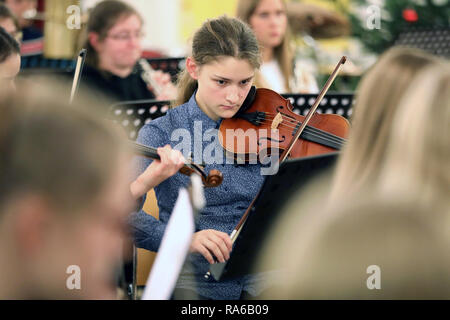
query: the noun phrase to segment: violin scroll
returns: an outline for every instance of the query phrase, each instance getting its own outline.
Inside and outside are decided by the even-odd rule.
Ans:
[[[214,169],[210,171],[208,175],[206,175],[203,171],[199,174],[205,187],[216,187],[220,186],[223,180],[223,174],[218,170]],[[182,174],[189,176],[193,173],[199,173],[199,171],[189,167],[190,166],[184,166],[178,171]]]
[[[218,170],[214,169],[210,171],[207,178],[203,181],[206,187],[215,187],[220,186],[223,180],[223,176],[222,173]]]

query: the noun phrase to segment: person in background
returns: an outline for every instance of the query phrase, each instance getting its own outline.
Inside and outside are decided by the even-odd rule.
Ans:
[[[21,56],[25,56],[40,55],[43,53],[43,42],[44,40],[42,32],[38,28],[33,25],[32,14],[36,12],[37,8],[37,0],[0,0],[2,2],[12,11],[17,18],[22,35],[21,52]]]
[[[316,93],[319,91],[316,81],[313,76],[305,72],[298,74],[295,73],[294,59],[293,51],[291,47],[291,36],[286,11],[286,3],[282,0],[240,0],[238,3],[236,16],[245,22],[249,24],[254,31],[261,47],[263,65],[262,63],[260,71],[255,80],[256,87],[265,87],[273,90],[279,93]]]
[[[15,79],[20,70],[21,60],[19,43],[4,29],[0,26],[0,97],[9,92],[15,90]]]
[[[113,0],[99,2],[90,12],[82,48],[87,48],[86,65],[82,77],[82,85],[94,90],[100,95],[114,101],[128,101],[149,99],[166,100],[174,99],[176,95],[176,88],[171,82],[170,75],[157,70],[152,77],[162,91],[156,93],[154,88],[150,88],[142,76],[142,71],[139,66],[138,62],[141,58],[142,52],[141,40],[143,36],[142,26],[143,20],[140,14],[133,8],[124,2]]]
[[[21,41],[22,35],[20,31],[20,27],[17,19],[13,13],[11,11],[5,4],[1,3],[0,4],[0,27],[2,27],[10,34],[19,42]]]

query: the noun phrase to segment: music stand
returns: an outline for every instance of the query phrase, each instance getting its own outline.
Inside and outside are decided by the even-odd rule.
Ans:
[[[114,122],[120,124],[125,129],[130,140],[135,140],[139,131],[144,125],[157,118],[166,114],[171,102],[168,101],[150,99],[148,100],[122,101],[111,105],[108,109],[108,118]]]
[[[333,167],[339,153],[336,152],[323,155],[309,157],[298,159],[287,160],[281,164],[277,174],[266,178],[259,195],[235,243],[229,260],[224,263],[216,263],[210,266],[210,272],[216,281],[243,276],[250,273],[264,239],[266,233],[281,211],[284,205],[291,195],[296,194],[315,177],[319,174]]]
[[[180,71],[184,69],[186,57],[165,57],[163,58],[156,58],[146,59],[154,70],[160,70],[164,72],[169,73],[171,76],[172,81],[175,82]]]
[[[404,46],[420,49],[428,52],[435,55],[448,59],[450,56],[450,28],[445,26],[440,27],[436,26],[437,27],[423,27],[409,28],[402,31],[398,36],[394,44]]]
[[[353,93],[334,93],[328,92],[317,109],[316,113],[333,114],[337,114],[342,116],[348,119],[350,119],[352,112],[352,108],[355,102],[354,95]],[[282,94],[283,98],[289,99],[293,107],[294,112],[300,115],[306,115],[311,107],[314,103],[318,95],[319,94],[296,94],[288,93],[286,94]]]

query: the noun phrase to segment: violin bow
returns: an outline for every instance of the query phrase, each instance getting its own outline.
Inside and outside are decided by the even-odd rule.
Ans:
[[[81,77],[81,74],[84,67],[84,63],[86,58],[87,51],[86,49],[82,49],[79,54],[77,60],[76,68],[75,70],[70,99],[70,104],[72,103],[79,86]]]
[[[339,72],[341,67],[344,65],[347,59],[344,55],[338,63],[335,68],[333,72],[328,79],[324,86],[320,92],[313,105],[310,109],[301,125],[292,140],[288,148],[284,151],[280,157],[279,164],[286,160],[291,151],[295,144],[295,143],[299,138],[309,122],[316,111],[319,105],[328,91]]]

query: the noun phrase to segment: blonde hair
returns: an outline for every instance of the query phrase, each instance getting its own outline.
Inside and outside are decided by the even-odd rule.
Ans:
[[[291,79],[294,75],[294,63],[293,65],[294,54],[291,45],[291,32],[288,24],[287,24],[285,33],[282,42],[278,46],[274,48],[274,55],[281,69],[283,76],[285,86],[289,93],[291,90]],[[239,0],[237,7],[236,16],[243,21],[250,25],[250,19],[261,1],[262,0]],[[255,87],[268,87],[260,73],[257,73],[255,80]],[[281,0],[285,8],[286,8],[286,4],[285,0]]]
[[[64,92],[64,89],[53,83],[21,85],[17,94],[11,94],[0,101],[0,109],[2,113],[0,120],[0,204],[3,206],[25,193],[40,194],[63,213],[75,213],[87,208],[101,193],[113,177],[113,173],[119,163],[119,155],[125,154],[125,146],[120,142],[125,140],[113,125],[102,120],[99,115],[91,113],[94,105],[90,100],[80,97],[75,104],[69,105],[66,97],[54,92]]]
[[[415,109],[402,110],[402,114],[397,112],[399,104],[405,95],[410,82],[416,78],[425,67],[432,65],[440,65],[444,64],[435,58],[420,51],[406,48],[393,48],[382,55],[376,64],[363,78],[357,90],[356,103],[352,117],[352,127],[347,144],[344,148],[338,162],[331,196],[333,200],[345,194],[351,194],[366,185],[376,183],[385,162],[387,146],[389,142],[395,115],[406,116],[406,112],[413,113]]]
[[[239,20],[231,17],[223,16],[215,19],[207,20],[195,34],[193,39],[192,50],[192,58],[198,66],[205,65],[213,61],[216,61],[223,57],[233,57],[239,59],[245,59],[257,70],[260,66],[260,55],[258,43],[251,29]],[[191,78],[186,69],[180,75],[177,82],[178,90],[178,95],[176,100],[172,106],[180,105],[188,101],[197,88],[197,81]]]
[[[434,203],[437,197],[447,198],[450,187],[450,172],[449,168],[450,148],[450,64],[445,65],[434,65],[424,68],[411,83],[398,105],[396,113],[393,119],[386,152],[386,157],[380,177],[378,187],[382,193],[390,193],[400,190],[406,193],[412,193],[416,199],[422,199],[430,208]]]
[[[377,197],[368,192],[351,202],[344,198],[334,206],[311,212],[306,210],[300,201],[293,202],[286,211],[284,218],[267,242],[271,245],[263,253],[259,267],[268,265],[279,270],[274,286],[263,295],[262,299],[450,299],[450,258],[448,254],[449,238],[448,229],[444,226],[449,220],[443,211],[430,214],[428,208],[411,200],[394,197]],[[368,284],[374,271],[374,266],[379,267],[381,272],[381,290],[369,290]],[[309,220],[304,217],[305,213],[310,213]]]

